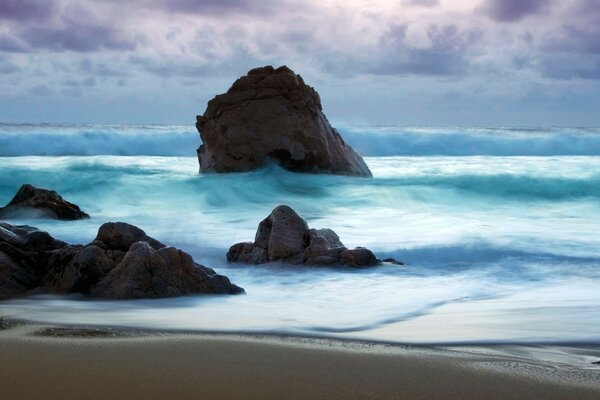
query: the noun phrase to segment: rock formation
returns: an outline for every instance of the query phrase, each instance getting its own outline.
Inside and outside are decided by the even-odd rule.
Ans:
[[[68,245],[53,238],[48,234],[31,227],[0,224],[0,299],[24,295],[34,290],[38,293],[80,293],[99,298],[120,299],[168,297],[199,293],[228,294],[243,293],[243,289],[231,283],[227,277],[216,274],[212,269],[195,263],[190,255],[173,247],[169,247],[146,235],[144,231],[132,225],[118,222],[102,224],[95,240],[86,245]]]
[[[200,169],[207,172],[238,172],[256,169],[269,162],[275,162],[289,170],[300,172],[325,173],[358,176],[371,176],[369,169],[361,157],[344,141],[336,130],[331,127],[323,112],[319,95],[313,88],[305,84],[301,77],[285,66],[276,69],[268,66],[249,71],[247,75],[238,79],[225,94],[218,95],[210,101],[203,116],[198,116],[196,125],[203,143],[198,150]]]
[[[0,207],[0,218],[9,219],[7,218],[32,217],[50,218],[64,220],[75,220],[89,218],[89,215],[82,211],[78,206],[63,199],[57,192],[45,189],[37,188],[29,184],[23,184],[10,202],[4,207]]]
[[[0,299],[12,298],[39,286],[41,276],[44,271],[47,252],[62,248],[68,244],[55,239],[46,232],[39,231],[35,228],[28,226],[15,226],[0,222]]]
[[[341,265],[353,267],[364,267],[377,265],[381,263],[370,250],[360,247],[353,249],[349,249],[344,246],[335,232],[330,229],[310,229],[305,221],[290,207],[282,205],[275,208],[269,216],[260,223],[253,243],[249,242],[239,243],[232,246],[227,254],[227,261],[254,264],[259,264],[277,261],[294,264],[325,265]]]

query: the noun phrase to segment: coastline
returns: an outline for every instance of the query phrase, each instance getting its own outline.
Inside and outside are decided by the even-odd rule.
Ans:
[[[600,358],[600,345],[577,345],[489,344],[483,345],[402,345],[348,340],[253,334],[203,333],[181,333],[120,329],[55,326],[4,320],[0,333],[0,392],[10,399],[121,398],[133,399],[196,398],[219,399],[321,398],[336,399],[477,399],[596,399],[600,394],[600,365],[595,364]]]

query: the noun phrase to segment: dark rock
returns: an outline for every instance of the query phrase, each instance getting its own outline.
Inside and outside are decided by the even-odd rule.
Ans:
[[[147,242],[152,248],[157,249],[165,247],[165,245],[150,237],[142,230],[136,226],[121,222],[109,222],[104,224],[100,227],[96,238],[93,243],[104,249],[122,250],[126,251],[135,243],[140,241]]]
[[[243,242],[233,245],[229,250],[227,257],[228,261],[232,261],[253,264],[261,264],[269,262],[266,248],[258,246],[251,242]]]
[[[231,283],[227,277],[216,274],[214,270],[195,263],[190,255],[172,247],[168,247],[148,236],[141,229],[129,224],[117,222],[102,225],[95,240],[87,245],[69,245],[53,238],[48,234],[27,226],[16,226],[0,223],[0,300],[30,293],[82,293],[93,297],[118,299],[166,297],[200,293],[225,294],[243,293],[243,289]]]
[[[299,263],[303,261],[304,241],[304,237],[308,229],[308,225],[292,208],[285,206],[279,206],[273,210],[271,214],[260,223],[255,238],[255,244],[260,248],[266,248],[268,261],[274,261],[284,259]]]
[[[65,247],[66,243],[57,240],[45,232],[39,231],[35,228],[28,226],[15,226],[0,222],[0,300],[21,295],[39,285],[45,262],[46,252]]]
[[[216,274],[205,267],[194,263],[190,255],[172,247],[163,247],[157,250],[153,248],[146,242],[138,242],[133,244],[121,261],[98,284],[92,293],[95,297],[119,299],[171,297],[196,293],[218,293],[235,294],[244,292],[241,288],[231,284],[228,278]]]
[[[381,263],[370,250],[360,247],[353,249],[348,249],[344,246],[335,232],[330,229],[309,229],[305,221],[290,207],[282,205],[275,208],[270,215],[259,224],[254,243],[246,242],[236,244],[232,246],[227,254],[227,261],[251,264],[259,264],[277,261],[293,264],[326,265],[342,265],[354,267],[363,267],[377,265]]]
[[[78,206],[63,199],[57,192],[49,190],[38,188],[28,184],[24,184],[9,203],[4,207],[0,208],[0,217],[5,219],[12,218],[29,217],[48,218],[64,220],[75,220],[89,218],[89,215],[82,211]]]
[[[198,150],[200,169],[207,172],[240,172],[256,169],[269,162],[275,162],[289,170],[300,172],[325,173],[358,176],[371,176],[369,169],[361,157],[344,141],[336,130],[331,127],[323,112],[319,96],[313,88],[305,84],[301,77],[285,66],[276,69],[268,66],[249,71],[247,75],[238,79],[225,94],[218,95],[210,101],[203,116],[198,116],[196,125],[203,143]]]

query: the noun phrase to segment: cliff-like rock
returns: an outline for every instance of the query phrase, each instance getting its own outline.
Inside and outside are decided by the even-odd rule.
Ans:
[[[301,77],[285,66],[276,69],[268,66],[249,71],[247,75],[238,79],[225,94],[218,95],[209,102],[204,115],[198,116],[196,125],[203,143],[198,150],[198,155],[201,172],[240,172],[256,169],[270,162],[274,162],[286,169],[299,172],[324,173],[357,176],[371,176],[371,172],[361,157],[344,141],[336,130],[331,127],[323,112],[319,95],[313,88],[305,84]]]

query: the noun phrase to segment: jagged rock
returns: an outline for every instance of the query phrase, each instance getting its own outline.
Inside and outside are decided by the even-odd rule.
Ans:
[[[259,264],[276,261],[294,264],[325,265],[342,265],[354,267],[363,267],[381,264],[371,251],[362,247],[354,249],[349,249],[344,246],[335,232],[330,229],[309,229],[305,221],[291,208],[283,204],[274,209],[270,215],[260,223],[253,243],[249,242],[238,243],[232,246],[227,254],[227,260],[231,262],[238,262],[250,264]]]
[[[218,95],[210,101],[203,116],[198,116],[196,125],[203,143],[198,150],[198,155],[201,171],[212,172],[240,172],[256,169],[269,162],[275,162],[289,170],[301,172],[324,173],[358,176],[371,176],[371,172],[361,157],[344,141],[336,130],[331,127],[323,112],[319,95],[313,88],[305,84],[301,77],[285,66],[276,69],[267,66],[249,71],[247,75],[238,79],[225,94]]]
[[[107,276],[100,281],[92,293],[96,297],[119,299],[137,298],[169,297],[197,293],[223,293],[232,294],[243,293],[242,289],[230,283],[227,277],[216,274],[213,270],[195,263],[190,255],[172,247],[163,247],[157,250],[152,247],[148,242],[135,242],[123,258],[110,272]]]
[[[92,297],[118,299],[166,297],[200,293],[229,294],[243,293],[243,289],[231,283],[228,278],[217,274],[212,269],[195,263],[190,255],[172,247],[168,247],[152,238],[139,228],[125,223],[118,222],[102,224],[95,240],[87,245],[69,245],[53,238],[48,234],[26,226],[16,226],[0,223],[0,299],[18,296],[34,290],[38,293],[82,293]]]
[[[57,192],[45,189],[37,188],[29,184],[23,184],[10,202],[4,207],[0,208],[0,218],[8,219],[9,218],[31,217],[48,218],[64,220],[75,220],[89,218],[89,215],[82,211],[78,206],[63,199]]]
[[[45,252],[65,247],[66,243],[57,240],[45,232],[39,231],[35,228],[28,226],[15,226],[0,222],[0,300],[18,296],[38,286],[45,262]]]

